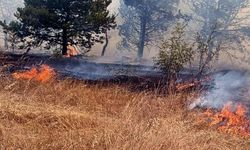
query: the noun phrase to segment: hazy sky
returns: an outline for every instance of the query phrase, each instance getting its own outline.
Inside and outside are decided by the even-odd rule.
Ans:
[[[117,13],[118,11],[118,7],[120,4],[120,0],[113,0],[111,6],[110,4],[109,8],[112,14],[113,13]]]

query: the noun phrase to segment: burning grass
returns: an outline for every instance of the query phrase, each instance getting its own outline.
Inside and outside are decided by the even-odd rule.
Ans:
[[[9,77],[1,77],[0,94],[0,147],[4,149],[116,149],[218,149],[248,149],[250,145],[250,139],[218,132],[214,130],[203,128],[195,123],[197,113],[193,111],[188,110],[186,105],[189,99],[195,95],[195,93],[181,93],[164,97],[160,97],[153,93],[143,92],[136,92],[130,91],[127,87],[109,84],[109,86],[95,85],[89,85],[81,81],[77,81],[69,79],[61,81],[50,80],[42,84],[33,80],[15,80]]]
[[[198,119],[202,122],[206,124],[207,122],[210,127],[215,127],[218,131],[227,133],[239,135],[243,137],[247,137],[250,138],[250,120],[247,116],[247,108],[241,104],[237,104],[234,108],[232,103],[229,103],[225,105],[221,111],[214,111],[211,109],[207,109],[207,111],[203,113],[203,115]]]
[[[41,82],[47,82],[51,80],[55,75],[55,73],[54,69],[47,65],[41,65],[40,68],[32,67],[30,70],[22,72],[17,72],[12,74],[12,76],[16,79],[34,80]]]

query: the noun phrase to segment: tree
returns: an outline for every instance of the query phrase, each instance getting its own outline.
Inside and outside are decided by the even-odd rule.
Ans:
[[[98,35],[103,33],[115,26],[115,17],[109,14],[107,8],[111,2],[111,0],[45,0],[24,0],[24,8],[18,8],[17,12],[15,15],[21,26],[21,35],[23,38],[27,37],[36,41],[32,44],[40,45],[46,41],[49,45],[62,45],[62,53],[64,56],[67,52],[67,43],[69,42],[78,41],[76,42],[85,48],[90,49],[94,43],[103,41],[103,37]]]
[[[197,23],[201,26],[200,31],[199,30],[196,38],[199,56],[199,64],[200,76],[204,71],[208,70],[211,63],[213,61],[217,58],[218,60],[219,55],[222,50],[228,50],[233,48],[243,50],[244,48],[242,42],[248,30],[248,33],[250,30],[243,26],[242,24],[248,16],[240,16],[240,11],[245,8],[249,5],[249,0],[192,0],[188,0],[189,3],[194,14],[193,17]]]
[[[102,51],[101,56],[104,56],[108,45],[109,43],[108,31],[106,31],[105,36],[105,45],[104,43]]]
[[[8,42],[12,43],[11,44],[11,47],[13,51],[14,51],[14,50],[16,46],[16,44],[21,43],[22,41],[20,37],[21,35],[19,31],[21,28],[20,24],[19,23],[15,21],[11,21],[8,26],[5,20],[4,22],[0,22],[0,24],[3,28],[3,31],[5,35],[5,42],[7,46],[6,48],[8,49]]]
[[[180,14],[176,15],[179,0],[125,0],[121,5],[120,11],[122,20],[123,20],[123,24],[119,26],[119,33],[122,38],[122,40],[119,46],[121,48],[129,49],[137,51],[137,57],[139,58],[143,57],[144,48],[151,45],[165,34],[162,34],[167,30],[170,24],[175,21],[176,18],[181,16]]]
[[[155,62],[156,67],[157,67],[165,73],[165,77],[167,82],[167,86],[170,91],[172,87],[175,83],[177,79],[179,73],[183,70],[186,65],[191,63],[194,57],[194,53],[193,44],[190,44],[184,40],[185,36],[185,25],[178,23],[177,24],[171,34],[171,36],[168,40],[164,40],[161,45],[160,50],[158,57],[156,57]]]
[[[23,2],[22,0],[7,0],[9,1],[4,0],[0,0],[0,20],[4,20],[3,23],[9,23],[10,21],[10,20],[14,19],[14,12],[15,12],[17,8],[22,6]],[[4,31],[4,46],[7,50],[9,48],[8,41],[12,42],[11,43],[12,50],[14,48],[12,43],[13,43],[14,40],[15,42],[16,36],[12,35],[14,34],[8,35],[6,31]]]

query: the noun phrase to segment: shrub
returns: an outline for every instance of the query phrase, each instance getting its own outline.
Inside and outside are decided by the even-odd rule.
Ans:
[[[192,61],[194,57],[194,52],[193,48],[194,44],[190,44],[188,43],[184,40],[185,34],[185,25],[183,24],[178,23],[174,28],[173,32],[171,33],[171,37],[167,40],[163,41],[160,47],[160,51],[159,56],[155,58],[154,63],[155,61],[155,66],[161,70],[165,73],[165,78],[167,82],[169,88],[171,88],[172,82],[173,84],[177,81],[177,76],[180,72],[180,71],[184,69],[185,65],[192,62]]]

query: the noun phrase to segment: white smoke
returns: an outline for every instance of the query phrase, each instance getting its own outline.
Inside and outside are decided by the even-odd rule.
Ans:
[[[213,80],[207,92],[205,93],[200,97],[193,103],[190,105],[190,109],[192,109],[196,107],[209,107],[218,109],[222,108],[225,104],[230,103],[230,102],[234,104],[242,103],[246,104],[245,103],[249,104],[250,102],[250,77],[248,73],[247,72],[235,71],[229,71],[225,73],[218,73],[213,76]]]

